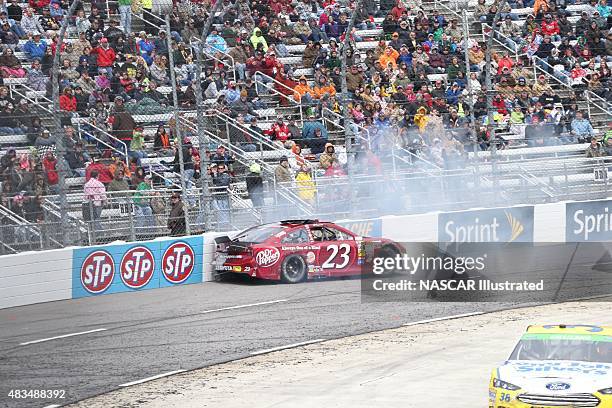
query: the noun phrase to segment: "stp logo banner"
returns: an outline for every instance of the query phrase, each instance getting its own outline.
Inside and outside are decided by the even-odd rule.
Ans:
[[[89,254],[82,263],[80,270],[80,278],[82,286],[85,290],[93,294],[101,293],[107,290],[112,283],[115,271],[115,267],[113,259],[109,253],[100,249]]]
[[[174,242],[164,252],[162,260],[162,272],[167,281],[174,284],[181,283],[189,278],[194,268],[195,260],[195,255],[192,247],[188,244],[184,242]]]
[[[154,273],[155,263],[154,256],[151,250],[144,246],[139,246],[129,249],[122,258],[120,269],[122,282],[127,286],[134,289],[142,288],[150,282]]]
[[[197,236],[184,238],[179,240],[173,239],[158,241],[79,248],[73,251],[73,280],[72,290],[73,298],[105,294],[152,289],[180,284],[186,284],[203,282],[203,237]]]

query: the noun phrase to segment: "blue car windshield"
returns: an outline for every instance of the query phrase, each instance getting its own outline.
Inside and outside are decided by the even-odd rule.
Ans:
[[[559,360],[578,361],[608,363],[612,364],[612,337],[608,336],[563,334],[557,335],[526,334],[519,342],[510,356],[509,360]]]

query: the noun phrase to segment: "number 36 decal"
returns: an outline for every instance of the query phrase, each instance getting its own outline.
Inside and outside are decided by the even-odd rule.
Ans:
[[[329,255],[328,259],[320,266],[324,269],[342,269],[346,267],[350,260],[351,245],[347,244],[341,244],[339,245],[328,245],[327,248]],[[340,255],[341,263],[335,263],[334,260],[339,253]]]

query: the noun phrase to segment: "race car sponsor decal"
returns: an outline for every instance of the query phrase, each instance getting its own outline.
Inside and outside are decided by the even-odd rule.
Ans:
[[[283,251],[297,251],[314,250],[319,249],[315,246],[312,246],[308,245],[306,246],[282,246],[281,249]]]
[[[562,391],[567,390],[571,388],[571,385],[567,383],[561,382],[554,382],[546,384],[546,388],[549,390],[554,391]]]
[[[276,248],[266,248],[259,251],[256,256],[255,260],[258,265],[264,267],[269,267],[277,263],[280,258],[280,251]]]
[[[310,251],[311,252],[308,252],[306,256],[306,260],[308,264],[312,264],[315,262],[316,258],[316,257],[314,252]]]
[[[575,362],[541,361],[510,361],[506,363],[510,365],[518,372],[523,373],[552,373],[556,374],[561,373],[576,373],[594,375],[608,375],[612,369],[612,365],[601,363]]]

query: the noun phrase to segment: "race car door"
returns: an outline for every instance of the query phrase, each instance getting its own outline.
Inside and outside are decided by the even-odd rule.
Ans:
[[[330,276],[340,276],[360,273],[360,268],[356,261],[358,252],[356,242],[353,237],[348,235],[337,229],[330,226],[311,226],[310,229],[314,245],[317,249],[316,266],[320,268],[323,275]]]

